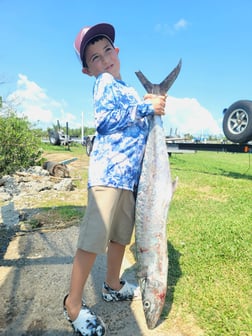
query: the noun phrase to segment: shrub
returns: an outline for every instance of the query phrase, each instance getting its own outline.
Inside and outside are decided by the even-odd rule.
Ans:
[[[40,147],[41,142],[35,130],[32,130],[31,125],[27,119],[23,118],[17,117],[15,113],[11,112],[6,116],[0,116],[0,175],[9,174],[21,169],[36,165],[42,153]]]

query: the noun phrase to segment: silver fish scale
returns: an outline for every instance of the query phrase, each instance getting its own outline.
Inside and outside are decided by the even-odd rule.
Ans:
[[[162,125],[162,121],[160,116],[154,116],[150,121],[150,130],[147,141],[143,162],[141,176],[139,182],[136,204],[135,236],[136,244],[136,250],[138,265],[138,278],[141,290],[143,306],[147,325],[151,330],[155,327],[162,312],[165,301],[167,287],[168,265],[167,238],[167,222],[169,205],[172,197],[172,183],[164,131]]]

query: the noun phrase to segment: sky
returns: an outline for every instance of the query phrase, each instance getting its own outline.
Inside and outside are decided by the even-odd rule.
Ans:
[[[182,66],[180,74],[168,93],[166,108],[166,114],[163,118],[166,135],[182,135],[189,133],[196,136],[218,135],[222,134],[223,110],[239,99],[251,99],[252,56],[252,0],[156,0],[152,1],[140,0],[130,0],[126,1],[114,0],[101,1],[71,0],[0,0],[0,94],[5,102],[11,103],[20,115],[26,115],[34,126],[45,129],[55,124],[58,119],[63,127],[67,121],[70,128],[78,128],[83,124],[90,127],[94,126],[92,94],[94,78],[81,73],[81,65],[74,52],[73,43],[76,35],[83,26],[106,22],[112,24],[116,31],[115,44],[120,50],[121,71],[122,79],[137,90],[140,96],[144,96],[145,91],[135,75],[135,71],[141,70],[152,83],[160,83],[182,58]]]

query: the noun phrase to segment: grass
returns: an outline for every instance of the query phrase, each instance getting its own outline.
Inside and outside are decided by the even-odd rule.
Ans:
[[[252,186],[252,169],[250,165],[250,154],[237,154],[206,152],[199,152],[195,154],[178,154],[171,157],[170,162],[173,176],[179,176],[179,186],[175,194],[170,208],[168,225],[169,253],[170,260],[168,281],[172,295],[168,293],[166,306],[170,307],[173,300],[171,316],[179,312],[181,318],[192,315],[207,336],[232,335],[243,336],[252,334],[251,321],[251,260]],[[174,323],[169,318],[168,310],[167,309],[168,323]]]
[[[84,207],[70,205],[66,206],[58,206],[54,207],[44,208],[30,220],[28,222],[32,229],[41,228],[46,229],[50,229],[54,230],[58,228],[64,228],[70,225],[79,225],[79,223],[84,214]]]
[[[41,147],[43,151],[43,152],[47,152],[54,153],[52,152],[58,153],[63,152],[61,153],[67,152],[71,152],[77,154],[81,154],[85,153],[85,148],[81,145],[76,143],[72,143],[69,147],[67,146],[54,146],[49,143],[41,143]]]

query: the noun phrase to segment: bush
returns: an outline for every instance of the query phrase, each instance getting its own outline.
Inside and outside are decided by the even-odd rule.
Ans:
[[[36,131],[31,129],[31,125],[26,118],[21,118],[17,117],[15,113],[11,112],[7,117],[0,116],[0,175],[9,174],[21,169],[36,165],[42,153],[40,147],[40,139],[37,135]]]

